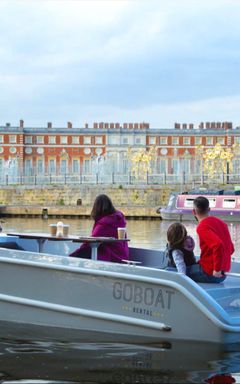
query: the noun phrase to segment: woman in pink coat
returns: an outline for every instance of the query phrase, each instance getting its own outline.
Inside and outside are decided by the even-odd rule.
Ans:
[[[120,228],[126,227],[126,221],[123,213],[115,209],[110,198],[106,194],[101,194],[96,197],[91,213],[94,223],[92,231],[91,236],[98,237],[98,236],[118,238],[117,227],[122,227]],[[128,245],[126,241],[119,241],[117,242],[112,242],[101,244],[98,248],[98,260],[108,261],[113,262],[117,262],[121,263],[123,259],[124,260],[129,260],[129,254]],[[91,248],[87,243],[83,243],[80,248],[79,248],[68,256],[76,257],[91,258]]]

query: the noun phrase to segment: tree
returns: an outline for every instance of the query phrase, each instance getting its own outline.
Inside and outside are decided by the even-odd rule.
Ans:
[[[130,162],[130,169],[132,174],[137,178],[146,178],[148,173],[152,173],[152,162],[156,157],[156,149],[153,145],[149,150],[143,149],[137,150],[139,151],[133,151],[131,147],[128,150],[127,156]]]
[[[196,156],[203,160],[203,166],[204,172],[208,174],[209,177],[213,177],[216,175],[228,175],[233,169],[233,160],[239,152],[239,145],[234,144],[233,146],[225,148],[221,146],[218,142],[213,148],[207,148],[201,145],[196,148]]]

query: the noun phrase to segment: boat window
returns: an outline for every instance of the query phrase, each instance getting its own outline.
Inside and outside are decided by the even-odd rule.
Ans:
[[[234,199],[224,199],[223,202],[223,208],[235,208],[236,204],[236,200]]]
[[[186,198],[184,202],[184,207],[194,208],[193,207],[193,203],[194,199],[192,198]]]
[[[167,207],[169,208],[173,208],[176,200],[176,195],[172,194],[173,195],[170,195],[169,201]]]
[[[209,202],[209,204],[210,208],[214,208],[216,205],[216,199],[214,198],[208,198]]]

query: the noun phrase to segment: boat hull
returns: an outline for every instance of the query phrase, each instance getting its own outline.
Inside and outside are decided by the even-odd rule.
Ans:
[[[92,335],[93,340],[106,341],[142,343],[186,340],[219,343],[235,343],[240,342],[240,327],[239,332],[228,321],[228,317],[215,301],[200,287],[186,276],[160,269],[64,257],[45,254],[0,249],[0,322],[7,323],[12,330],[16,327],[23,327],[26,334],[49,335],[50,337],[80,341],[85,339]]]

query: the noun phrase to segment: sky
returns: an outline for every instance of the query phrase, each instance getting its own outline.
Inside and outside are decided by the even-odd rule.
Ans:
[[[1,24],[0,29],[0,126],[8,122],[16,126],[22,118],[26,127],[40,127],[47,126],[47,122],[52,122],[53,127],[65,127],[70,120],[74,127],[83,127],[86,122],[92,127],[93,122],[149,122],[151,128],[172,128],[175,122],[184,123],[194,123],[196,128],[201,121],[232,121],[234,126],[240,125],[240,1],[236,0],[58,0],[0,0]]]

